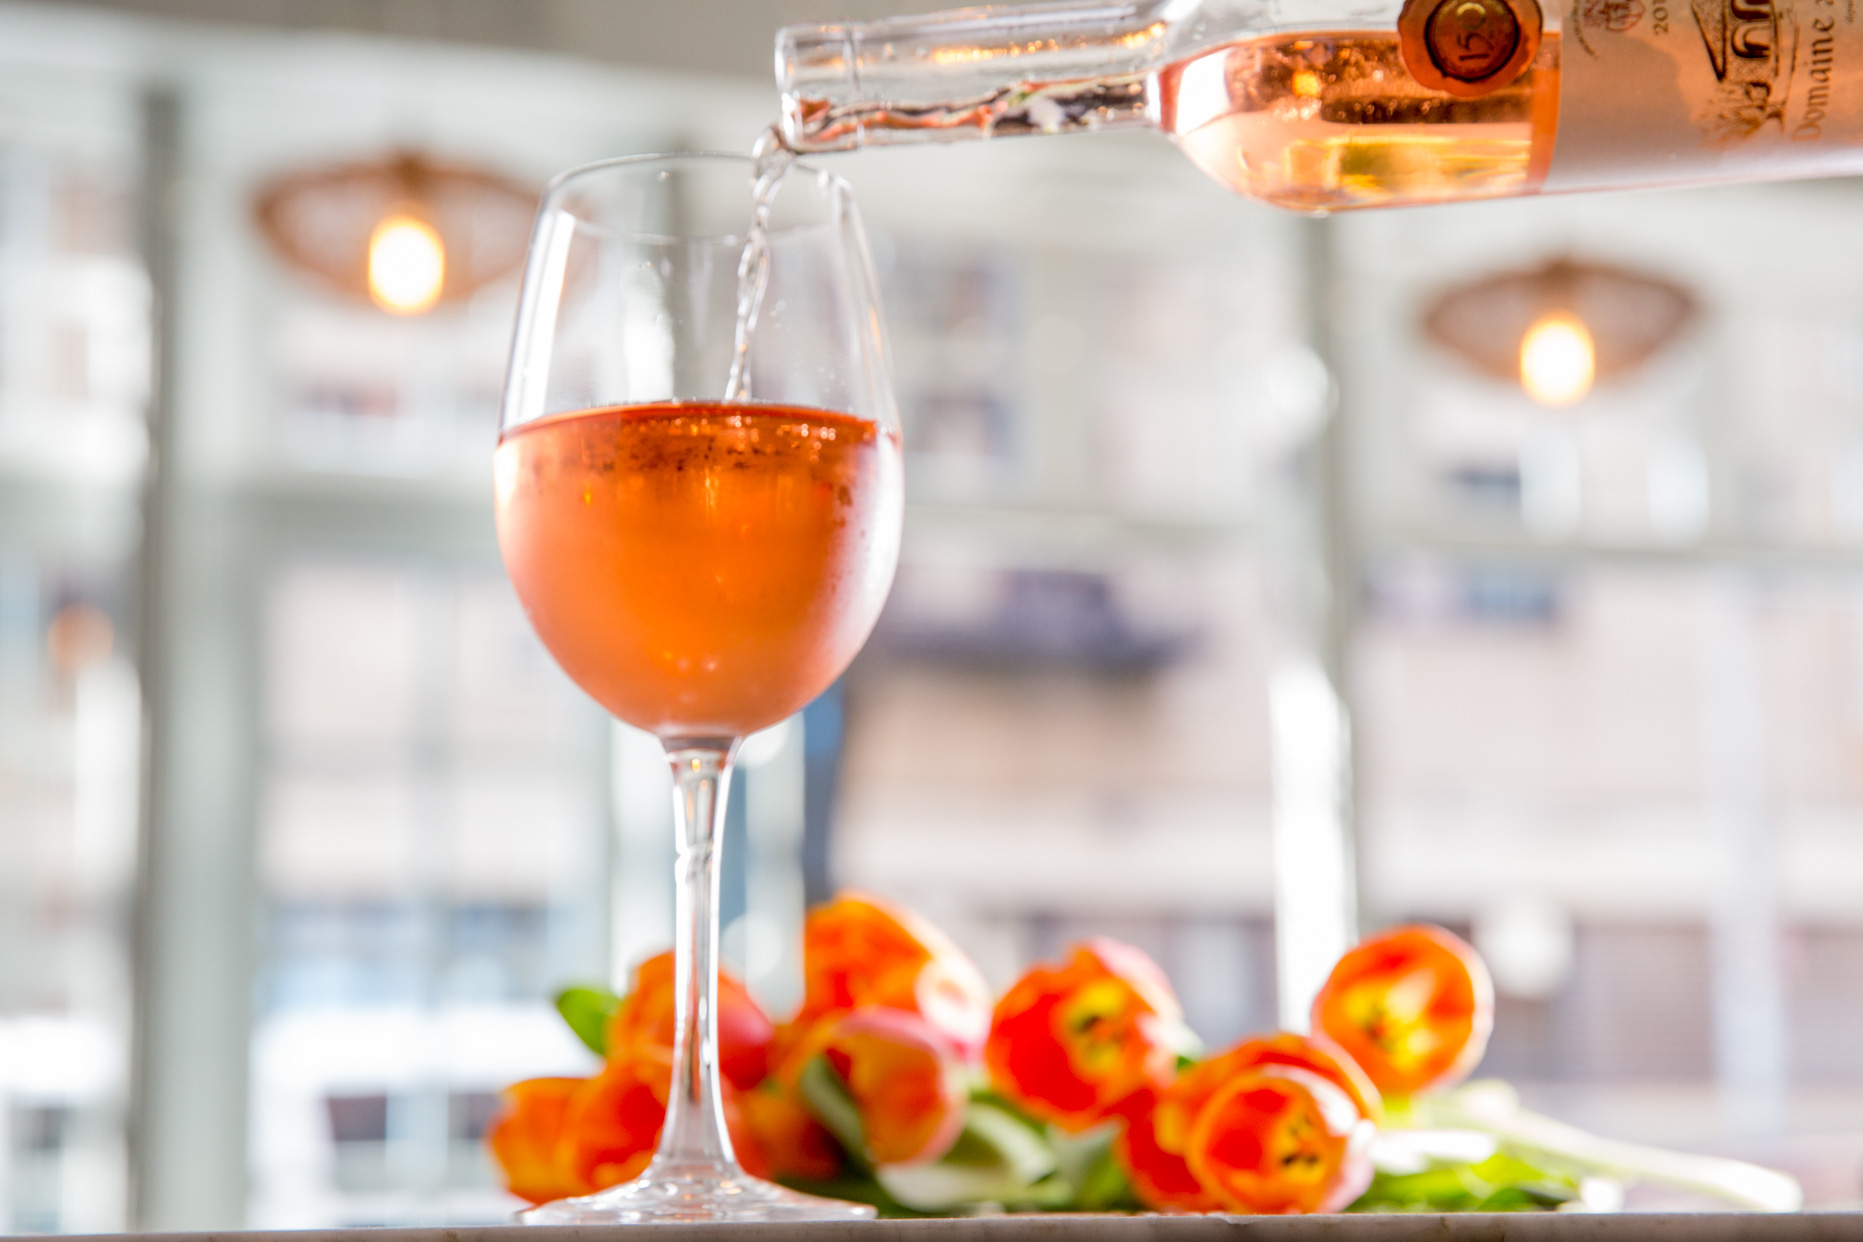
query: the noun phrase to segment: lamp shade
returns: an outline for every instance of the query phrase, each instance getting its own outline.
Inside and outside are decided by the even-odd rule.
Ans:
[[[283,175],[260,188],[255,208],[257,222],[270,247],[287,266],[329,289],[399,313],[416,313],[437,304],[461,301],[521,265],[537,198],[534,192],[494,173],[462,165],[436,162],[416,153],[402,152],[381,160],[345,164]]]
[[[1499,272],[1440,292],[1427,307],[1422,321],[1426,334],[1482,374],[1513,383],[1522,378],[1522,349],[1532,328],[1564,322],[1589,335],[1596,379],[1607,380],[1635,371],[1680,335],[1696,314],[1696,302],[1688,292],[1668,280],[1610,265],[1557,258],[1537,268]]]

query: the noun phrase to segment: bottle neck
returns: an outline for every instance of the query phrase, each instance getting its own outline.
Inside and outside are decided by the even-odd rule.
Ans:
[[[871,22],[788,26],[777,35],[776,58],[786,145],[801,152],[843,150],[869,144],[938,141],[1021,133],[1053,133],[1156,125],[1155,75],[1169,41],[1168,0],[1143,0],[1119,5],[1042,5],[1025,8],[993,7]]]

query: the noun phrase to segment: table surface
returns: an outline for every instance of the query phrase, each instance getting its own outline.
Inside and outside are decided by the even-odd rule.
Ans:
[[[496,1227],[92,1235],[98,1242],[161,1239],[165,1242],[314,1242],[321,1239],[372,1242],[595,1242],[624,1229],[651,1229],[666,1242],[1685,1242],[1863,1242],[1863,1212],[1809,1212],[1771,1215],[1736,1213],[1669,1214],[1665,1213],[1358,1214],[1292,1217],[1040,1215],[808,1224],[545,1227],[500,1226]]]

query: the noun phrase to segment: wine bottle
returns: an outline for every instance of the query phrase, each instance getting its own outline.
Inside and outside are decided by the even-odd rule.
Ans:
[[[1163,130],[1206,174],[1239,193],[1295,209],[1317,211],[1609,188],[1863,173],[1863,23],[1854,0],[1570,0],[1569,9],[1542,9],[1538,0],[1141,0],[1124,4],[978,8],[869,22],[787,26],[776,37],[784,143],[806,153],[866,145],[1139,127]]]

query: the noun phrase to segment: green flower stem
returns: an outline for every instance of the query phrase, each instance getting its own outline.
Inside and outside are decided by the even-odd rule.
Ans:
[[[1803,1190],[1791,1176],[1740,1161],[1673,1151],[1604,1138],[1521,1108],[1513,1088],[1497,1080],[1484,1080],[1438,1096],[1411,1099],[1404,1122],[1421,1127],[1458,1128],[1486,1132],[1509,1147],[1569,1162],[1592,1172],[1627,1180],[1647,1180],[1713,1197],[1737,1206],[1758,1211],[1793,1211],[1803,1207]]]

